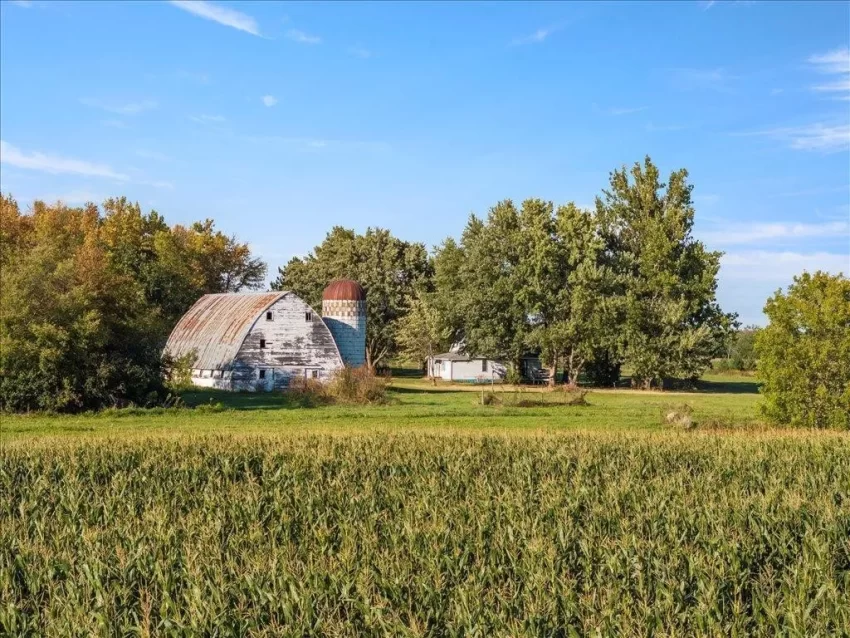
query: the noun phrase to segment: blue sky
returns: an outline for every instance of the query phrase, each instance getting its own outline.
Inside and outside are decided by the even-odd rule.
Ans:
[[[718,295],[724,309],[738,312],[744,322],[764,322],[760,311],[767,296],[805,268],[850,273],[850,3],[728,2],[477,4],[307,4],[259,2],[58,3],[2,1],[0,73],[0,187],[26,205],[35,197],[74,203],[123,194],[179,223],[210,217],[226,232],[235,233],[268,261],[271,271],[320,242],[332,225],[388,227],[400,237],[432,245],[460,233],[470,212],[483,213],[499,199],[535,197],[590,206],[613,168],[652,156],[664,172],[686,166],[695,187],[697,234],[710,248],[725,251]]]

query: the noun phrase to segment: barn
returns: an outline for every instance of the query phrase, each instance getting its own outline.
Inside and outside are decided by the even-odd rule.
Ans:
[[[266,391],[287,388],[295,377],[326,381],[345,365],[357,367],[365,361],[366,312],[365,293],[357,282],[340,280],[331,283],[323,293],[323,318],[295,294],[287,291],[274,292],[209,294],[200,298],[178,322],[168,339],[165,350],[172,358],[189,357],[192,383],[197,386],[229,390]]]

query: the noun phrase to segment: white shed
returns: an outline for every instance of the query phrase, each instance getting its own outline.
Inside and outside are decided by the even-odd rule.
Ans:
[[[507,370],[503,363],[484,357],[469,356],[455,352],[449,352],[432,356],[429,360],[428,364],[431,376],[452,381],[484,383],[494,381],[500,381],[505,378]]]

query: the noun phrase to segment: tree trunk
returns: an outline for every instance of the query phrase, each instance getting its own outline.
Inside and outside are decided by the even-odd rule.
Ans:
[[[553,358],[552,364],[549,369],[548,387],[551,389],[555,387],[558,361],[557,354]]]

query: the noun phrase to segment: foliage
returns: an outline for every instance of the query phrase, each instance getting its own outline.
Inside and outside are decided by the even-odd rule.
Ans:
[[[139,207],[123,198],[106,200],[102,214],[92,203],[78,209],[35,201],[30,212],[23,215],[13,197],[0,195],[0,285],[0,335],[3,345],[0,362],[0,407],[15,411],[40,410],[74,411],[132,404],[145,406],[165,397],[163,381],[168,363],[160,357],[165,340],[176,319],[202,294],[258,285],[265,267],[247,253],[247,247],[214,231],[211,222],[186,229],[179,226],[170,229],[155,211],[143,216]]]
[[[588,434],[542,435],[531,436],[403,435],[364,433],[354,436],[302,434],[268,437],[147,438],[134,442],[112,438],[83,445],[57,441],[4,447],[0,466],[0,633],[7,635],[448,635],[809,635],[846,635],[850,630],[847,538],[850,534],[850,447],[843,437],[627,435]]]
[[[644,387],[662,384],[666,377],[695,377],[708,368],[711,359],[720,349],[735,320],[735,316],[722,313],[716,301],[715,294],[721,253],[707,251],[702,243],[692,238],[694,212],[687,170],[673,171],[666,184],[660,182],[658,169],[647,156],[642,166],[637,162],[630,171],[624,167],[611,173],[609,188],[596,201],[596,213],[604,246],[602,262],[610,267],[616,275],[620,318],[617,323],[623,337],[619,349],[624,361],[633,371],[633,380]]]
[[[797,426],[821,428],[850,428],[850,280],[841,274],[832,275],[818,271],[814,274],[805,273],[795,278],[785,294],[780,289],[768,300],[764,310],[770,324],[757,335],[755,344],[759,375],[763,382],[764,413],[772,420]]]
[[[739,371],[754,371],[756,367],[755,341],[758,333],[761,329],[757,326],[747,326],[730,333],[724,358],[714,363],[712,367],[718,371],[734,370]]]
[[[434,355],[444,352],[449,349],[452,344],[449,335],[449,330],[442,321],[439,311],[434,302],[432,293],[418,291],[408,304],[408,310],[404,317],[397,319],[395,328],[399,359],[404,362],[420,365]],[[427,373],[431,374],[430,366]]]
[[[430,284],[431,266],[424,244],[406,242],[396,238],[387,230],[369,228],[364,235],[338,226],[330,231],[324,241],[305,258],[293,258],[279,271],[279,275],[272,285],[274,290],[292,290],[315,308],[321,308],[322,292],[333,279],[350,278],[361,284],[367,292],[367,365],[374,368],[397,353],[397,336],[398,320],[407,314],[410,301],[421,290],[426,292]]]
[[[366,366],[357,368],[344,367],[336,372],[327,386],[327,395],[337,402],[362,405],[386,403],[388,399],[387,394],[387,389],[390,384],[389,376],[377,375]]]

